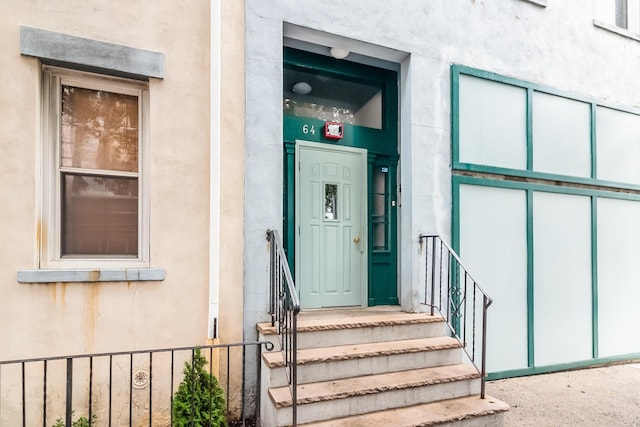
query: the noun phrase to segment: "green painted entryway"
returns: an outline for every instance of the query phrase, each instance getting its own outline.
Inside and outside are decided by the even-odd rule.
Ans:
[[[284,56],[283,106],[284,152],[284,242],[303,308],[388,305],[398,305],[397,250],[397,210],[399,206],[397,183],[398,161],[398,72],[293,49],[285,48]],[[326,122],[338,123],[342,130],[337,134],[327,133]]]

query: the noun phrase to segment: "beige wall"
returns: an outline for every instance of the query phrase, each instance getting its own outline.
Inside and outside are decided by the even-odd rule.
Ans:
[[[220,147],[220,231],[220,322],[219,326],[220,336],[223,342],[242,342],[243,258],[244,173],[244,104],[245,100],[244,73],[244,1],[221,1],[221,36],[220,63],[221,70]]]
[[[231,1],[211,2],[204,0],[189,3],[188,7],[172,1],[67,1],[0,1],[0,67],[2,71],[0,107],[0,146],[5,155],[0,158],[0,169],[6,189],[0,192],[0,234],[6,243],[0,246],[0,360],[46,356],[158,348],[204,344],[207,336],[209,290],[219,288],[218,343],[242,342],[244,171],[244,2]],[[40,122],[40,61],[20,55],[19,26],[26,26],[163,53],[165,57],[164,80],[150,79],[150,142],[148,152],[150,200],[150,267],[166,269],[166,278],[163,282],[18,284],[16,277],[17,270],[38,268]],[[231,355],[231,410],[238,408],[241,385],[241,350]],[[210,195],[219,194],[219,212],[219,217],[210,208]],[[211,72],[220,76],[220,90],[210,90]],[[221,354],[220,380],[227,381],[225,353]],[[211,128],[210,117],[219,113],[220,128]],[[219,251],[210,251],[210,239],[219,239]],[[210,211],[218,224],[210,229]],[[180,377],[181,363],[176,362],[176,371]],[[219,268],[210,270],[210,261]]]
[[[218,326],[220,342],[231,343],[243,341],[243,240],[244,196],[244,117],[245,113],[244,58],[244,1],[222,1],[220,3],[220,60],[219,64],[220,80],[220,173],[219,274],[219,322]],[[238,416],[242,384],[242,363],[241,350],[237,348],[231,358],[230,397],[230,408]],[[249,336],[245,340],[252,341],[257,338]]]
[[[209,253],[209,23],[209,2],[205,0],[191,1],[187,7],[180,2],[168,1],[5,0],[0,3],[0,94],[0,148],[0,172],[4,186],[0,194],[0,232],[3,242],[0,248],[0,360],[41,356],[204,344],[207,336]],[[39,98],[40,64],[36,59],[19,55],[19,29],[20,25],[165,53],[165,78],[150,80],[150,127],[149,162],[151,267],[166,269],[166,280],[159,282],[18,284],[16,270],[37,268],[38,264],[39,136]]]

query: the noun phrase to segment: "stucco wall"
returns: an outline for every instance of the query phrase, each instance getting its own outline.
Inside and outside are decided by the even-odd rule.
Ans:
[[[220,150],[219,176],[220,182],[219,212],[220,216],[219,236],[211,236],[219,239],[219,318],[218,329],[221,343],[235,343],[243,341],[243,269],[244,179],[244,144],[245,82],[243,78],[244,62],[244,3],[239,1],[220,1],[220,104],[219,108]],[[237,348],[230,362],[230,399],[232,410],[238,410],[241,398],[242,382],[242,364],[241,349]]]
[[[407,56],[401,62],[400,136],[402,203],[400,210],[400,249],[401,303],[405,310],[415,310],[421,271],[417,239],[420,232],[435,232],[449,238],[451,225],[450,132],[450,64],[457,63],[627,105],[639,105],[640,82],[637,77],[640,61],[637,42],[595,27],[593,19],[607,19],[599,7],[601,0],[549,0],[546,8],[521,0],[492,1],[478,0],[459,0],[443,2],[403,1],[281,1],[247,0],[246,59],[247,102],[246,111],[245,308],[245,336],[253,336],[256,322],[266,319],[268,255],[263,236],[268,227],[282,228],[282,54],[283,34],[291,23],[301,27],[295,38],[328,46],[345,47],[355,52],[384,58],[390,48]]]
[[[0,231],[4,243],[0,249],[0,359],[203,344],[207,336],[209,239],[209,1],[198,1],[186,7],[171,1],[44,1],[29,0],[0,2],[0,67],[2,71],[0,113],[0,145],[3,151],[0,168],[5,186],[0,195],[1,216]],[[144,172],[150,188],[150,265],[166,270],[166,280],[160,282],[19,284],[16,279],[17,269],[34,269],[38,267],[39,148],[40,141],[40,65],[37,59],[20,55],[19,26],[26,26],[163,53],[165,57],[164,80],[150,79],[150,141],[148,153],[149,169]]]

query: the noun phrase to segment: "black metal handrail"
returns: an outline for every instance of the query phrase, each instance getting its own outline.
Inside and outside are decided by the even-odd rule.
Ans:
[[[292,426],[297,426],[297,316],[300,311],[300,301],[293,280],[287,259],[281,244],[279,233],[275,230],[267,230],[267,239],[270,243],[270,304],[269,313],[271,317],[271,323],[276,329],[282,352],[285,369],[292,398]]]
[[[437,235],[419,235],[419,241],[421,248],[425,248],[425,263],[426,271],[424,297],[422,304],[430,307],[430,312],[433,316],[436,311],[444,318],[452,334],[460,343],[464,351],[481,376],[481,398],[485,398],[486,370],[487,314],[489,305],[493,302],[481,285],[469,273],[460,258],[450,246]],[[481,335],[478,334],[476,326],[480,312],[482,327]]]
[[[273,350],[273,343],[265,341],[154,349],[47,357],[0,361],[0,425],[40,426],[63,425],[71,427],[75,418],[83,417],[86,425],[153,425],[160,423],[174,423],[173,413],[174,397],[183,378],[182,368],[186,362],[193,366],[196,350],[204,350],[202,354],[207,361],[206,371],[215,375],[225,395],[226,406],[225,413],[227,420],[240,418],[241,426],[245,425],[247,418],[245,411],[245,382],[246,348],[255,346]],[[231,388],[231,377],[238,367],[234,366],[240,359],[242,364],[241,395]]]

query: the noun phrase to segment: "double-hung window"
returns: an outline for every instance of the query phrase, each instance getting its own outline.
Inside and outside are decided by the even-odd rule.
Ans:
[[[148,206],[145,188],[144,164],[148,102],[148,88],[145,82],[115,78],[45,66],[43,76],[42,217],[40,226],[41,268],[123,268],[148,266]]]

